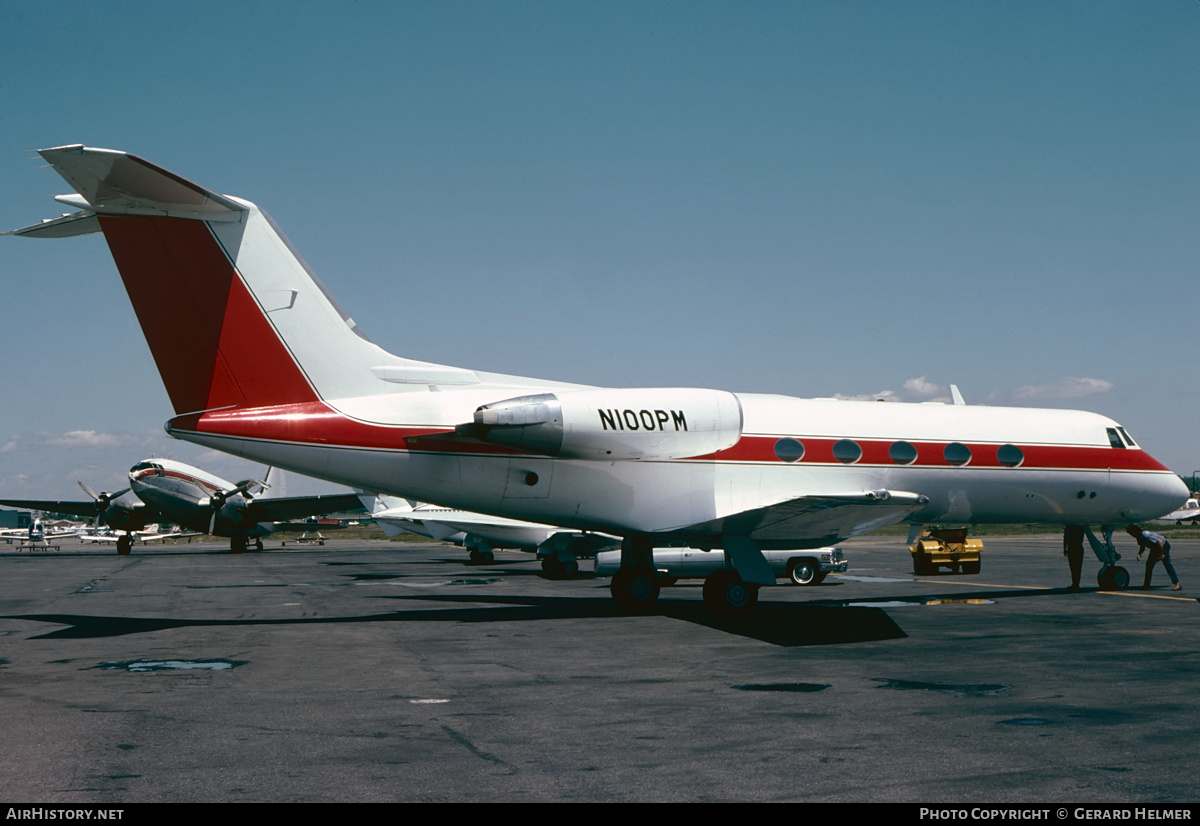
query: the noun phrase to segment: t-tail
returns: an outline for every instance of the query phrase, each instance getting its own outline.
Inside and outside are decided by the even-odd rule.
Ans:
[[[118,151],[72,145],[39,151],[41,155],[79,194],[60,196],[55,200],[83,211],[6,234],[58,238],[103,231],[178,417],[210,411],[281,406],[426,388],[430,385],[468,385],[481,381],[475,372],[396,357],[367,340],[302,261],[272,221],[254,203],[213,192],[137,157]]]

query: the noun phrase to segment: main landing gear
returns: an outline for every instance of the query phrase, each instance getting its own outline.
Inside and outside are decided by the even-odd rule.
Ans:
[[[541,560],[541,567],[544,573],[551,579],[574,579],[579,573],[578,561],[573,558],[564,560],[556,556],[544,556]]]
[[[642,614],[651,612],[655,607],[660,591],[659,576],[657,571],[649,566],[640,565],[629,567],[623,567],[616,572],[610,581],[610,593],[621,609],[628,613]]]
[[[705,579],[703,590],[704,603],[714,615],[726,619],[740,619],[748,615],[757,605],[759,585],[743,581],[735,569],[725,568],[714,572]]]
[[[131,553],[132,545],[132,538],[129,533],[117,537],[116,548],[118,555],[128,555]]]
[[[231,537],[231,554],[241,554],[248,551],[253,552],[263,552],[263,544],[261,538],[255,538],[252,543],[249,537],[241,536]]]
[[[626,539],[622,544],[622,566],[610,581],[610,593],[622,610],[628,613],[645,614],[654,611],[660,591],[662,577],[653,565],[653,551],[647,539]],[[703,598],[706,607],[716,616],[723,619],[740,619],[748,615],[757,604],[759,585],[745,582],[734,568],[722,568],[709,575],[704,581]]]
[[[493,548],[487,541],[469,534],[464,543],[469,552],[469,562],[472,564],[492,564],[495,560],[495,556]]]

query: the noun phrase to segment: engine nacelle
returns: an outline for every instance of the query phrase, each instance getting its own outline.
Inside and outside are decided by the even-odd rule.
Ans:
[[[486,441],[546,455],[568,458],[611,460],[681,458],[708,454],[734,445],[741,436],[742,418],[740,403],[732,393],[703,389],[677,388],[649,388],[641,389],[597,389],[522,396],[482,406],[475,411],[473,422],[459,429]]]

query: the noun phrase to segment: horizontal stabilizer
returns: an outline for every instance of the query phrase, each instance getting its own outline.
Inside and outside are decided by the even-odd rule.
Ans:
[[[101,214],[156,215],[213,221],[238,220],[247,207],[235,200],[211,191],[133,155],[118,151],[88,147],[79,144],[42,150],[38,153],[82,196],[82,200],[68,197],[60,200],[71,205],[84,207]]]
[[[0,234],[26,237],[47,238],[59,238],[72,237],[99,232],[101,228],[96,213],[89,211],[65,215],[56,219],[47,219],[35,225],[1,233]]]

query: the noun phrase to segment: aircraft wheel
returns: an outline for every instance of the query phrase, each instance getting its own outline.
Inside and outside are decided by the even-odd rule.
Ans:
[[[117,540],[117,546],[116,550],[118,555],[131,555],[132,539],[128,536],[120,536]]]
[[[559,560],[556,557],[548,556],[542,558],[541,565],[543,572],[550,576],[555,576],[560,572],[561,568]]]
[[[577,560],[561,561],[561,571],[563,576],[567,578],[573,578],[577,576],[579,572],[579,566]]]
[[[660,591],[657,573],[654,569],[647,567],[620,568],[612,578],[610,585],[610,593],[622,610],[632,613],[648,613],[654,609]]]
[[[791,564],[789,570],[789,576],[792,582],[797,585],[812,585],[817,583],[817,579],[819,572],[817,565],[811,560],[807,559],[797,559]]]
[[[1127,569],[1120,566],[1116,566],[1111,569],[1112,586],[1117,590],[1124,590],[1129,587],[1130,580],[1130,576]]]
[[[735,570],[721,569],[711,574],[706,578],[703,589],[703,596],[705,604],[714,615],[726,619],[739,619],[748,615],[753,609],[757,602],[759,586],[742,580]]]
[[[494,553],[490,550],[478,552],[478,561],[483,564],[489,564],[495,561]]]
[[[245,552],[247,545],[246,537],[235,537],[231,539],[231,554],[241,554]]]
[[[1097,575],[1097,579],[1098,585],[1101,590],[1115,590],[1115,575],[1113,567],[1105,567],[1100,570]],[[1126,585],[1128,581],[1128,575],[1126,571]]]

